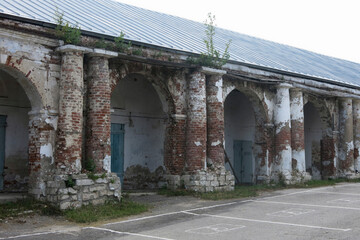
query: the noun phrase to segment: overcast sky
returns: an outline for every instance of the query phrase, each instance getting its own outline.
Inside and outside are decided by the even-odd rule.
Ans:
[[[176,0],[117,0],[117,1],[137,6],[156,11],[166,13],[201,22],[205,20],[208,12],[215,14],[217,26],[253,36],[305,49],[319,53],[360,63],[360,0]]]

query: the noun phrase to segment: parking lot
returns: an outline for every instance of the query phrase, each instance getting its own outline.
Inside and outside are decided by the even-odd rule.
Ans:
[[[270,195],[251,199],[220,202],[208,202],[199,207],[188,209],[170,209],[144,216],[131,218],[123,221],[109,223],[97,226],[85,226],[75,230],[70,228],[59,231],[36,232],[25,234],[0,236],[1,239],[138,239],[259,239],[360,239],[360,183],[347,183],[334,186],[311,189],[291,189],[274,192]]]

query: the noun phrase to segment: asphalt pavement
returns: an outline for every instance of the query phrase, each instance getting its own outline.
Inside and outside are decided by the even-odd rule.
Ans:
[[[141,240],[149,239],[184,240],[194,239],[198,240],[227,239],[282,239],[286,240],[297,239],[360,239],[360,183],[345,183],[334,186],[311,189],[290,189],[278,191],[256,198],[227,201],[204,201],[191,198],[165,198],[156,195],[150,196],[138,196],[141,201],[157,202],[160,206],[149,213],[134,217],[97,225],[80,226],[76,228],[69,226],[56,231],[33,231],[16,235],[8,232],[0,234],[0,239],[52,239],[56,240],[73,239],[100,239],[107,240],[118,239]]]

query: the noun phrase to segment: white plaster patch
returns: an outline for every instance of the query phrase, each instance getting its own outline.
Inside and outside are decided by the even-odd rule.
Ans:
[[[50,125],[55,129],[53,130],[57,130],[58,118],[59,117],[53,117],[55,118],[50,119],[52,118],[46,118],[45,122]]]
[[[353,141],[349,141],[351,142],[346,143],[347,147],[347,151],[348,153],[355,148],[354,147]]]
[[[109,173],[110,171],[111,173],[111,156],[106,155],[103,161],[103,169]]]
[[[197,146],[201,146],[202,145],[201,142],[195,142],[193,143]]]
[[[217,95],[218,102],[222,102],[223,100],[223,83],[222,79],[219,79],[215,84],[216,87],[218,88]]]
[[[297,169],[301,172],[305,171],[305,150],[303,149],[301,150],[292,150],[292,158],[297,160]]]
[[[75,164],[75,166],[77,170],[81,170],[81,159],[76,159]]]
[[[287,145],[285,149],[280,152],[279,151],[280,163],[282,172],[285,176],[290,175],[290,174],[292,170],[292,153],[290,145]]]
[[[296,120],[302,122],[304,121],[303,104],[303,103],[300,98],[293,98],[291,104],[291,118],[292,120]]]
[[[221,144],[222,143],[218,140],[219,141],[213,142],[212,141],[211,146],[217,146]]]
[[[53,151],[52,145],[49,143],[45,145],[42,145],[40,148],[40,153],[41,157],[50,157],[51,159],[51,164],[55,163],[54,162]]]

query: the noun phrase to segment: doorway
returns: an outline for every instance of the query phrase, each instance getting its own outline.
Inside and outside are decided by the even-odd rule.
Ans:
[[[124,124],[111,123],[111,172],[113,172],[117,174],[121,181],[121,184],[123,184],[124,174]]]
[[[251,141],[235,140],[234,141],[234,173],[239,181],[238,184],[249,184],[253,183],[253,160],[252,151],[253,144]]]
[[[5,135],[6,121],[6,117],[8,116],[0,115],[0,191],[4,190],[3,189],[4,183],[4,172],[5,154]]]

